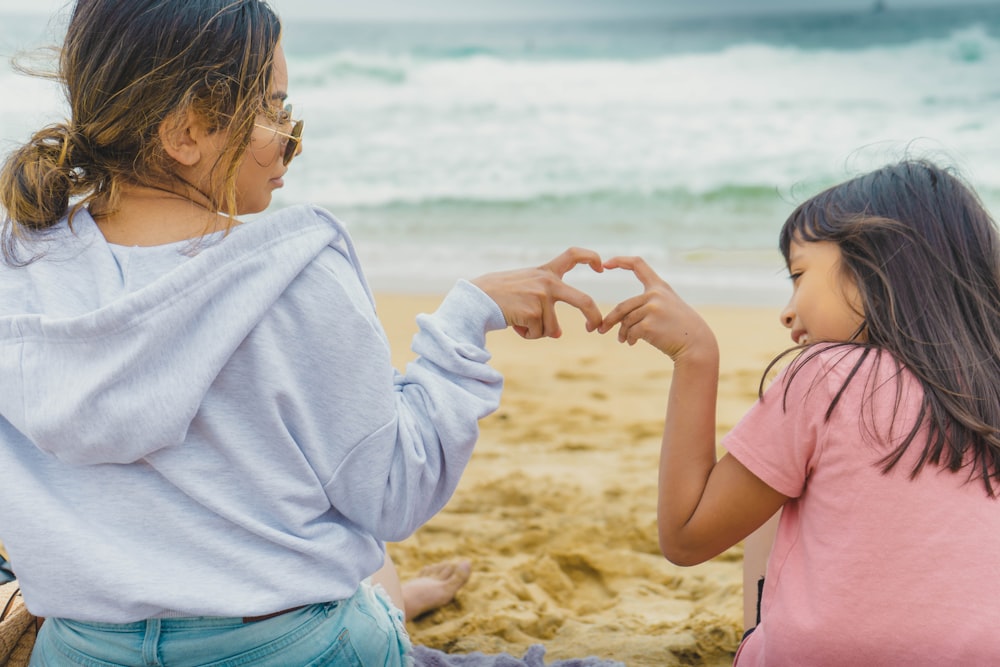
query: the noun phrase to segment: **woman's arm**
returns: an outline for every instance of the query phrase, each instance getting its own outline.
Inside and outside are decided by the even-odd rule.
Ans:
[[[313,336],[331,341],[307,360],[296,354],[302,372],[316,383],[308,393],[309,408],[298,411],[308,417],[295,427],[300,441],[317,443],[308,453],[334,509],[374,536],[387,541],[403,540],[444,506],[457,485],[478,437],[478,420],[497,409],[503,378],[489,365],[490,355],[486,349],[486,332],[514,325],[525,338],[560,335],[555,306],[560,300],[581,309],[591,331],[600,324],[601,314],[590,297],[562,282],[563,273],[584,262],[601,271],[600,257],[590,251],[573,248],[541,267],[492,274],[456,285],[434,313],[418,315],[412,349],[417,355],[400,375],[392,370],[389,351],[372,312],[366,311],[360,298],[348,295],[353,267],[340,262],[339,279],[323,287],[322,317]]]

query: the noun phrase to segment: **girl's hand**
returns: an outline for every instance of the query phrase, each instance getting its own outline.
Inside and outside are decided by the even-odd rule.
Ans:
[[[579,264],[588,264],[595,272],[603,272],[604,268],[598,255],[594,251],[578,248],[570,248],[551,261],[539,267],[487,274],[471,281],[492,298],[500,307],[508,325],[524,338],[535,339],[547,336],[557,338],[562,334],[555,312],[555,303],[561,301],[569,304],[580,310],[585,315],[587,331],[593,331],[601,325],[602,315],[591,296],[564,283],[562,277],[569,271]]]
[[[704,354],[718,356],[718,350],[715,336],[705,321],[664,282],[641,257],[615,257],[604,264],[607,269],[619,268],[632,271],[644,286],[644,292],[617,305],[605,318],[598,330],[602,335],[620,323],[618,340],[633,345],[639,340],[644,340],[669,356],[675,362],[685,357]]]

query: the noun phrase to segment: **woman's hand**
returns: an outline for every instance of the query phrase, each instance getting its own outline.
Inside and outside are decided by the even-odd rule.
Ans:
[[[644,340],[669,356],[675,362],[687,356],[719,355],[715,336],[705,321],[664,282],[641,257],[616,257],[605,263],[604,267],[608,269],[618,268],[632,271],[644,286],[644,292],[617,305],[604,319],[598,330],[602,335],[620,323],[618,340],[633,345],[639,340]]]
[[[528,340],[546,337],[558,338],[562,332],[555,313],[555,303],[561,301],[569,304],[580,310],[585,315],[587,331],[594,331],[601,325],[602,315],[595,302],[589,295],[566,284],[562,279],[565,274],[579,264],[588,264],[595,272],[602,272],[604,268],[598,255],[594,251],[578,248],[570,248],[551,261],[537,268],[523,269],[487,274],[471,281],[493,299],[500,307],[507,323],[520,335]]]

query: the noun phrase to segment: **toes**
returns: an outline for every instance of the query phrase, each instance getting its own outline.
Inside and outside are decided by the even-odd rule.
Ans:
[[[443,581],[457,579],[463,582],[469,578],[471,571],[471,562],[467,560],[459,561],[444,561],[428,565],[421,569],[418,576],[437,579]]]

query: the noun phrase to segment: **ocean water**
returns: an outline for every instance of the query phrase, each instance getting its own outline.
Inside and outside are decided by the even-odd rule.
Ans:
[[[346,23],[288,20],[284,31],[290,70],[290,101],[305,122],[305,145],[274,200],[277,206],[309,201],[329,208],[349,225],[374,288],[440,293],[459,277],[544,262],[571,245],[591,247],[604,255],[641,254],[683,295],[695,302],[780,305],[790,291],[775,241],[782,222],[795,205],[822,188],[904,155],[934,158],[957,167],[996,214],[1000,200],[1000,6],[953,6],[945,8],[714,16],[705,18],[463,23]],[[6,152],[38,125],[65,113],[58,90],[49,82],[23,77],[4,67],[0,72],[0,151]],[[36,18],[0,17],[0,56],[41,42],[59,28]],[[569,280],[607,301],[639,291],[638,283],[625,273],[596,277],[578,268]]]

